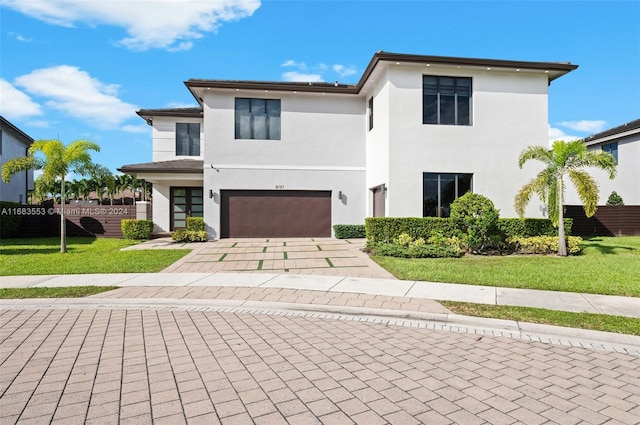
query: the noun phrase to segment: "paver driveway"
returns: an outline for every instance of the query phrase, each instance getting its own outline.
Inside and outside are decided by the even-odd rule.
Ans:
[[[352,240],[328,238],[312,238],[254,239],[225,239],[203,243],[188,244],[192,252],[163,271],[166,272],[260,272],[290,274],[321,275],[328,275],[350,277],[361,277],[394,279],[392,275],[374,262],[362,250],[365,241],[361,239]],[[151,241],[147,244],[151,245],[159,243]],[[140,248],[146,245],[142,244],[135,247]]]
[[[200,311],[168,311],[131,307],[116,309],[2,309],[0,336],[0,422],[4,424],[23,423],[50,424],[218,424],[379,424],[444,423],[471,424],[614,423],[637,424],[640,417],[640,357],[495,337],[379,324],[336,316],[316,317]]]

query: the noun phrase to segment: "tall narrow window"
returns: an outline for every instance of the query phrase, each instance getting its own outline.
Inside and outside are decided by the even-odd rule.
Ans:
[[[423,173],[423,217],[449,217],[451,203],[457,198],[472,190],[472,184],[473,174],[436,173]]]
[[[618,142],[612,142],[614,143],[606,144],[602,145],[602,151],[610,153],[614,158],[617,165],[618,161]]]
[[[176,123],[176,156],[200,156],[200,123]]]
[[[374,107],[373,101],[373,97],[371,97],[368,102],[368,106],[369,130],[371,130],[373,129],[374,121],[374,111],[373,107]]]
[[[278,99],[235,98],[235,139],[249,139],[280,140],[281,136],[281,101]]]
[[[423,124],[458,125],[471,125],[471,101],[472,93],[471,78],[462,77],[427,76],[426,74],[423,78]]]
[[[171,212],[171,230],[186,228],[186,219],[189,217],[203,217],[203,207],[204,201],[202,188],[180,187],[172,187],[170,192]]]

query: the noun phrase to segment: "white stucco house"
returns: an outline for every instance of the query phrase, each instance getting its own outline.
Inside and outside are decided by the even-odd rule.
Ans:
[[[29,136],[3,117],[0,115],[0,169],[8,161],[13,158],[26,156],[29,148],[35,140]],[[28,170],[14,175],[9,183],[6,183],[0,179],[0,201],[7,201],[25,204],[27,203],[28,192],[33,189],[34,175],[32,170]]]
[[[362,224],[367,216],[448,216],[450,202],[470,189],[491,199],[504,217],[514,217],[513,199],[520,187],[540,170],[533,168],[518,169],[517,156],[527,146],[546,142],[548,129],[548,87],[553,81],[578,67],[569,63],[478,59],[379,52],[375,53],[357,84],[243,81],[192,79],[184,82],[199,104],[199,108],[169,109],[142,109],[137,113],[153,127],[153,157],[150,163],[124,165],[120,170],[153,183],[153,219],[156,231],[168,231],[184,226],[186,215],[203,216],[210,235],[214,238],[237,237],[331,236],[333,224]],[[544,206],[531,202],[527,214],[532,217],[543,217]]]
[[[607,173],[597,168],[587,170],[599,183],[600,205],[604,205],[613,190],[620,195],[626,205],[640,205],[640,118],[622,125],[604,131],[585,138],[584,142],[589,150],[602,150],[610,153],[615,157],[617,164],[617,175],[613,180],[609,179]],[[575,189],[572,185],[568,185],[567,196],[565,204],[570,205],[581,205]]]

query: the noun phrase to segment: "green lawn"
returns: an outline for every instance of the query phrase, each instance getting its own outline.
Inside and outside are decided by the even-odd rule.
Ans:
[[[551,310],[537,308],[481,304],[447,301],[440,301],[441,304],[455,313],[461,315],[512,320],[522,322],[545,324],[576,328],[635,335],[640,335],[640,319],[627,317],[598,314],[570,312]]]
[[[451,259],[409,259],[375,256],[372,259],[399,279],[470,284],[492,286],[615,295],[640,297],[640,237],[594,237],[585,240],[582,255],[564,258],[553,256],[467,256]]]
[[[0,241],[0,276],[21,275],[108,273],[140,273],[159,272],[187,254],[190,250],[140,250],[120,251],[120,249],[138,243],[128,240],[109,238],[69,237],[67,241],[67,254],[60,253],[59,238],[42,238],[4,239]]]
[[[80,287],[55,287],[33,288],[0,288],[0,299],[15,299],[38,298],[78,298],[93,295],[119,288],[116,286],[82,286]]]

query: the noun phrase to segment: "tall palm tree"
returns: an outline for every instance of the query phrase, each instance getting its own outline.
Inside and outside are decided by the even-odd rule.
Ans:
[[[87,140],[77,140],[66,146],[59,140],[37,140],[30,147],[26,156],[13,158],[6,162],[2,168],[2,179],[8,183],[16,173],[28,170],[43,170],[42,174],[39,178],[44,184],[55,183],[56,179],[60,179],[61,210],[61,253],[67,253],[66,242],[65,193],[65,178],[71,171],[82,175],[91,164],[90,150],[99,151],[100,147],[96,144]],[[44,157],[36,156],[40,152]]]
[[[559,140],[554,142],[550,150],[541,146],[529,146],[521,152],[518,164],[520,168],[530,159],[541,161],[546,166],[536,177],[522,187],[515,197],[514,206],[518,215],[522,218],[527,204],[534,193],[547,204],[549,217],[558,229],[559,243],[559,256],[567,256],[563,209],[564,193],[564,177],[567,175],[576,188],[587,217],[591,217],[595,214],[599,200],[598,184],[593,177],[582,169],[586,167],[593,167],[600,168],[608,172],[610,180],[616,176],[616,165],[614,157],[609,153],[601,151],[589,151],[582,140],[567,142]]]

